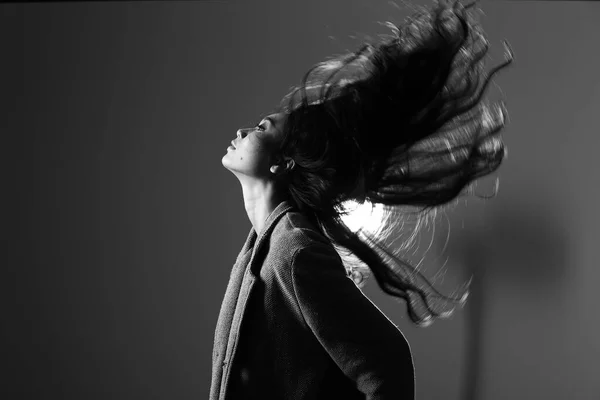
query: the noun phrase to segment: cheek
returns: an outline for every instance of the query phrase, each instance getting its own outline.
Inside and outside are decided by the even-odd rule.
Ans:
[[[257,141],[250,142],[246,148],[244,152],[245,155],[254,159],[259,160],[267,157],[270,152],[270,150],[266,143],[256,140]]]
[[[251,164],[260,167],[268,164],[270,159],[270,155],[273,150],[269,142],[255,138],[248,138],[249,140],[239,147],[232,151],[232,156],[240,161],[242,160],[247,164]]]
[[[246,163],[258,166],[266,162],[267,153],[265,148],[258,146],[254,145],[249,145],[236,149],[232,152],[234,157]]]

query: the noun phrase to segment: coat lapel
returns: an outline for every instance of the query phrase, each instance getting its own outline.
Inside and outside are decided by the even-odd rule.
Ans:
[[[245,243],[236,259],[231,272],[223,301],[221,305],[214,336],[211,387],[210,399],[217,399],[219,392],[225,354],[232,321],[237,300],[240,290],[245,270],[251,255],[251,251],[256,238],[255,229],[251,229],[248,235]]]
[[[237,345],[237,335],[242,322],[247,299],[249,298],[253,285],[259,273],[263,258],[260,253],[263,246],[269,239],[270,235],[278,220],[293,207],[288,201],[282,201],[267,218],[260,236],[251,228],[245,243],[237,258],[232,270],[220,311],[215,332],[213,352],[213,361],[210,400],[224,399],[229,374],[229,366]]]

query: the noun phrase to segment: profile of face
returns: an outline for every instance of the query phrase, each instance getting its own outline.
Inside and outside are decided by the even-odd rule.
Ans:
[[[281,113],[275,113],[267,116],[262,119],[257,126],[249,128],[245,128],[237,130],[237,137],[232,141],[233,145],[227,148],[227,153],[223,156],[222,161],[223,166],[229,170],[241,180],[247,180],[247,178],[266,179],[271,179],[274,173],[278,172],[280,167],[273,161],[273,155],[277,148],[282,138],[281,127],[284,120],[285,114]]]

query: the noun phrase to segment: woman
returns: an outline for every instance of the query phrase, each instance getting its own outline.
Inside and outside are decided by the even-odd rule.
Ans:
[[[509,49],[507,61],[486,74],[482,67],[488,44],[467,9],[458,2],[441,2],[407,20],[403,27],[391,26],[395,35],[377,46],[366,44],[357,52],[327,60],[314,66],[274,112],[261,119],[255,127],[240,130],[221,163],[241,181],[246,212],[253,225],[233,268],[216,326],[210,399],[413,399],[415,395],[414,369],[410,348],[402,333],[357,287],[372,273],[384,292],[405,300],[411,321],[424,327],[437,318],[450,316],[447,304],[465,304],[467,291],[456,297],[442,296],[410,263],[400,258],[383,244],[384,237],[350,229],[342,222],[345,201],[385,205],[389,220],[394,206],[418,206],[420,218],[455,199],[477,179],[496,171],[506,154],[498,134],[504,125],[504,107],[489,108],[480,100],[493,75],[513,60]],[[358,264],[346,260],[341,249],[356,257]]]

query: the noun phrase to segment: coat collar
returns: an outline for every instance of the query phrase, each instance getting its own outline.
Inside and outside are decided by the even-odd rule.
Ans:
[[[244,245],[238,257],[237,261],[241,260],[247,252],[252,251],[252,253],[248,264],[250,267],[250,271],[254,276],[258,276],[259,272],[256,268],[260,268],[260,263],[254,263],[257,265],[253,265],[253,262],[261,250],[264,243],[268,241],[271,234],[278,221],[293,207],[292,203],[288,200],[285,200],[280,203],[277,206],[269,215],[266,220],[260,235],[258,235],[253,226],[251,228]]]

